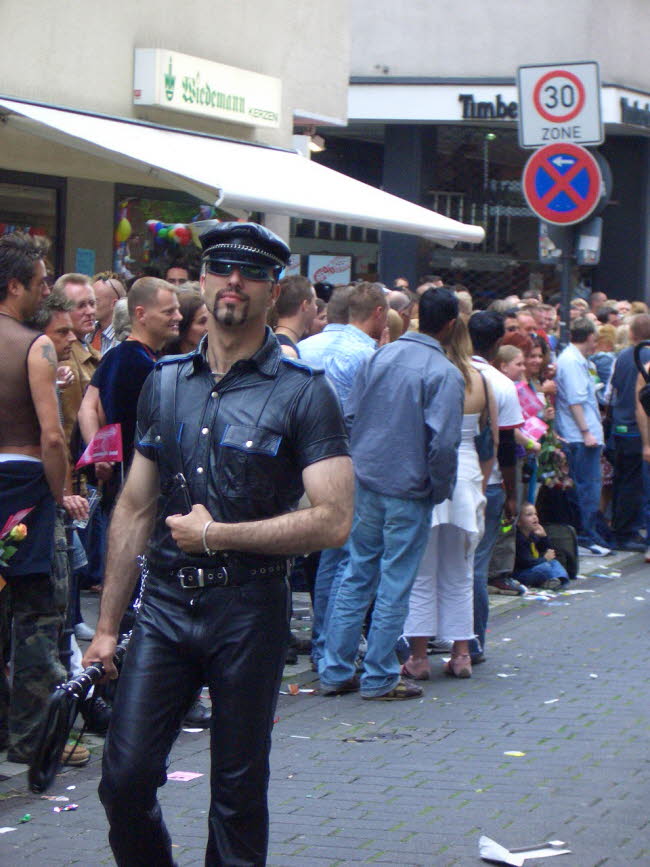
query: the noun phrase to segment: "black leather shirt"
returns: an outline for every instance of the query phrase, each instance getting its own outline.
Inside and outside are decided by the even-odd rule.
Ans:
[[[204,504],[215,521],[231,523],[266,519],[294,509],[303,493],[302,469],[323,459],[350,454],[338,398],[324,374],[283,356],[273,333],[267,328],[265,341],[259,351],[249,359],[238,361],[217,385],[204,355],[205,345],[193,354],[159,362],[145,383],[139,399],[136,449],[145,457],[158,463],[161,489],[155,525],[147,555],[154,571],[175,569],[185,565],[208,566],[212,561],[205,555],[186,555],[174,544],[164,520],[170,514],[188,511],[173,479],[178,470],[176,446],[162,429],[160,407],[161,372],[164,366],[174,364],[178,370],[174,434],[180,449],[179,462],[188,484],[192,502]],[[247,553],[238,556],[252,567],[274,558]]]

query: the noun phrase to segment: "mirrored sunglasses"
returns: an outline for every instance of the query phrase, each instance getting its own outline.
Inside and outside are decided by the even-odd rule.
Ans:
[[[260,281],[272,280],[271,266],[267,266],[248,263],[236,263],[217,260],[218,261],[209,260],[207,264],[207,270],[212,274],[218,276],[230,276],[234,268],[238,268],[242,276],[247,280]]]

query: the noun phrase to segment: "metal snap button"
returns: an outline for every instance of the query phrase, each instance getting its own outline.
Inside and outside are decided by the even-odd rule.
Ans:
[[[213,391],[210,396],[212,397],[210,398],[216,398],[217,396],[217,392],[215,391]]]
[[[202,435],[206,435],[209,433],[209,429],[208,427],[204,427],[201,431]]]
[[[199,474],[202,474],[204,471],[203,467],[197,467],[196,471],[198,475]]]
[[[155,442],[160,442],[161,440],[161,436],[159,435],[158,434],[155,438]]]
[[[251,440],[247,440],[245,444],[246,448],[250,448],[253,446],[253,442]]]

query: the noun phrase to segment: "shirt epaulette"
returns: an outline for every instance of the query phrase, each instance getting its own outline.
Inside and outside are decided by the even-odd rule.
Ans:
[[[189,360],[196,354],[196,350],[193,350],[185,354],[167,355],[157,360],[155,365],[156,369],[168,364],[177,363]]]
[[[320,374],[324,374],[324,370],[320,369],[315,369],[308,365],[302,362],[298,359],[294,359],[283,355],[281,361],[294,367],[312,376]]]

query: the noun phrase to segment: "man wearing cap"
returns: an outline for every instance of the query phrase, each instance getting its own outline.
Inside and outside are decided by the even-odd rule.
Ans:
[[[277,277],[289,258],[289,249],[279,237],[254,223],[223,223],[202,235],[202,290],[210,315],[207,335],[195,353],[159,362],[139,396],[135,460],[112,517],[103,597],[96,635],[85,657],[85,663],[102,660],[110,677],[117,675],[112,662],[120,617],[129,599],[136,576],[136,558],[146,550],[149,575],[142,605],[118,684],[111,726],[105,747],[100,795],[110,821],[110,840],[117,864],[173,865],[171,844],[155,794],[165,779],[166,761],[184,713],[199,685],[208,683],[213,704],[211,734],[211,798],[206,865],[264,865],[268,834],[267,789],[271,730],[287,641],[287,556],[343,544],[351,524],[353,480],[345,430],[336,396],[324,375],[283,356],[265,318],[278,293]],[[304,489],[312,506],[295,510]]]

